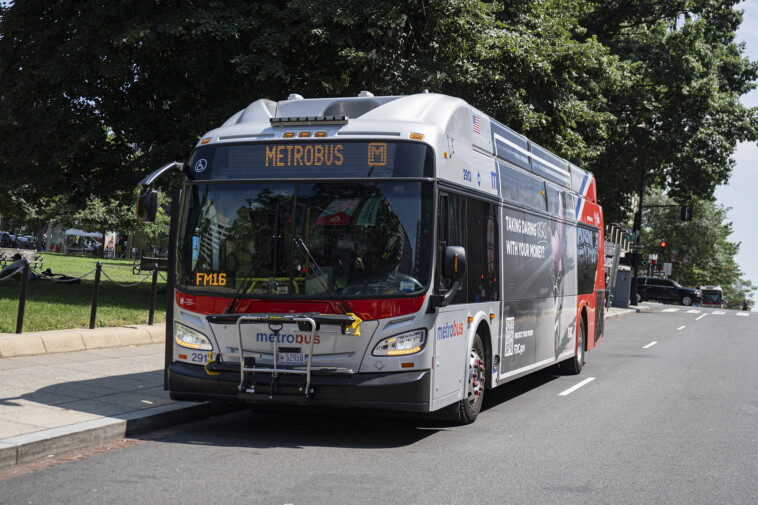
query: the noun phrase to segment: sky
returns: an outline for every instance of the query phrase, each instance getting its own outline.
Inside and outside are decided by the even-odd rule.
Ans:
[[[731,208],[728,215],[733,224],[733,233],[728,240],[741,243],[739,252],[735,259],[747,279],[748,279],[758,288],[758,224],[755,219],[758,215],[758,200],[756,196],[758,185],[758,143],[740,143],[733,157],[737,163],[727,184],[718,187],[715,193],[718,203]],[[758,0],[745,0],[736,7],[744,11],[742,24],[737,33],[736,40],[746,42],[745,55],[752,61],[758,60]],[[758,90],[754,90],[742,97],[742,104],[753,107],[758,106]]]

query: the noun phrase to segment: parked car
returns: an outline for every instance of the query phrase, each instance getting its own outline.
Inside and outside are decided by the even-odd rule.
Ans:
[[[695,303],[701,303],[702,299],[702,292],[698,289],[685,287],[670,279],[638,276],[637,298],[638,302],[648,300],[657,301],[665,303],[681,303],[682,305],[689,306]]]
[[[18,236],[17,239],[17,247],[21,249],[36,249],[36,243],[35,245],[36,240],[34,236]]]

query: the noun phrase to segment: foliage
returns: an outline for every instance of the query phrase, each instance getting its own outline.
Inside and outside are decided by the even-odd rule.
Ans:
[[[646,187],[662,187],[680,204],[695,198],[710,198],[716,186],[727,181],[734,164],[730,157],[739,141],[756,140],[756,109],[746,109],[739,101],[740,96],[755,88],[757,66],[743,55],[744,46],[734,42],[735,32],[742,19],[741,13],[734,8],[738,0],[670,0],[659,2],[644,0],[591,0],[583,3],[586,10],[580,17],[580,24],[585,27],[587,36],[593,36],[626,64],[629,71],[623,86],[607,94],[609,109],[617,118],[605,144],[602,155],[588,164],[596,174],[610,223],[631,210],[632,194],[639,191],[643,174]]]
[[[728,181],[736,142],[758,139],[758,113],[739,104],[740,97],[755,87],[758,66],[744,57],[744,46],[735,42],[735,32],[742,19],[737,0],[527,0],[505,2],[473,0],[410,0],[400,3],[387,0],[275,0],[214,0],[200,3],[187,0],[114,0],[103,2],[27,0],[0,7],[0,134],[5,141],[0,176],[11,183],[13,198],[0,200],[0,214],[22,217],[46,215],[43,199],[65,194],[69,204],[81,210],[90,202],[132,204],[134,186],[147,172],[173,159],[184,160],[200,136],[257,98],[282,99],[293,91],[308,97],[354,95],[365,88],[377,94],[408,94],[427,89],[460,97],[564,157],[595,172],[607,222],[622,221],[631,211],[642,184],[661,188],[679,203],[711,199],[715,187]]]
[[[749,280],[744,279],[743,274],[735,260],[740,244],[731,242],[728,239],[732,232],[732,224],[726,220],[728,209],[709,200],[695,200],[693,207],[693,220],[686,222],[680,220],[680,209],[674,200],[664,195],[661,190],[652,190],[645,198],[645,205],[673,205],[674,207],[645,208],[641,241],[649,246],[646,253],[659,253],[659,264],[666,262],[673,262],[673,277],[684,285],[693,286],[697,284],[708,285],[720,285],[724,290],[724,297],[732,303],[735,308],[741,308],[742,299],[750,299],[755,289]],[[668,244],[662,253],[660,249],[661,240]]]

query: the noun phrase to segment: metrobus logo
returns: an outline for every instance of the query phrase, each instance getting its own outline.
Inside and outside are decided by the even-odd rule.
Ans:
[[[277,339],[277,334],[271,333],[260,332],[256,334],[256,342],[263,342],[274,343],[276,337],[277,343],[298,344],[311,344],[311,335],[295,334],[279,334]],[[314,340],[316,345],[320,343],[320,336],[315,334]]]
[[[386,165],[387,161],[387,143],[369,143],[368,148],[368,166],[382,166]]]
[[[437,340],[442,340],[458,336],[463,335],[463,322],[459,323],[456,320],[451,323],[446,323],[441,325],[437,327]]]

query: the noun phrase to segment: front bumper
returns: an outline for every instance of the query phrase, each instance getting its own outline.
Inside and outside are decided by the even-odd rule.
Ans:
[[[215,375],[209,375],[202,366],[173,361],[168,369],[168,387],[172,399],[195,401],[221,401],[244,404],[286,404],[357,408],[373,408],[412,412],[430,412],[431,370],[422,370],[405,372],[356,374],[347,375],[329,374],[321,375],[314,373],[311,378],[311,394],[304,393],[305,381],[302,376],[280,375],[274,380],[270,373],[250,373],[245,376],[252,387],[245,392],[239,392],[240,371],[222,371]]]

